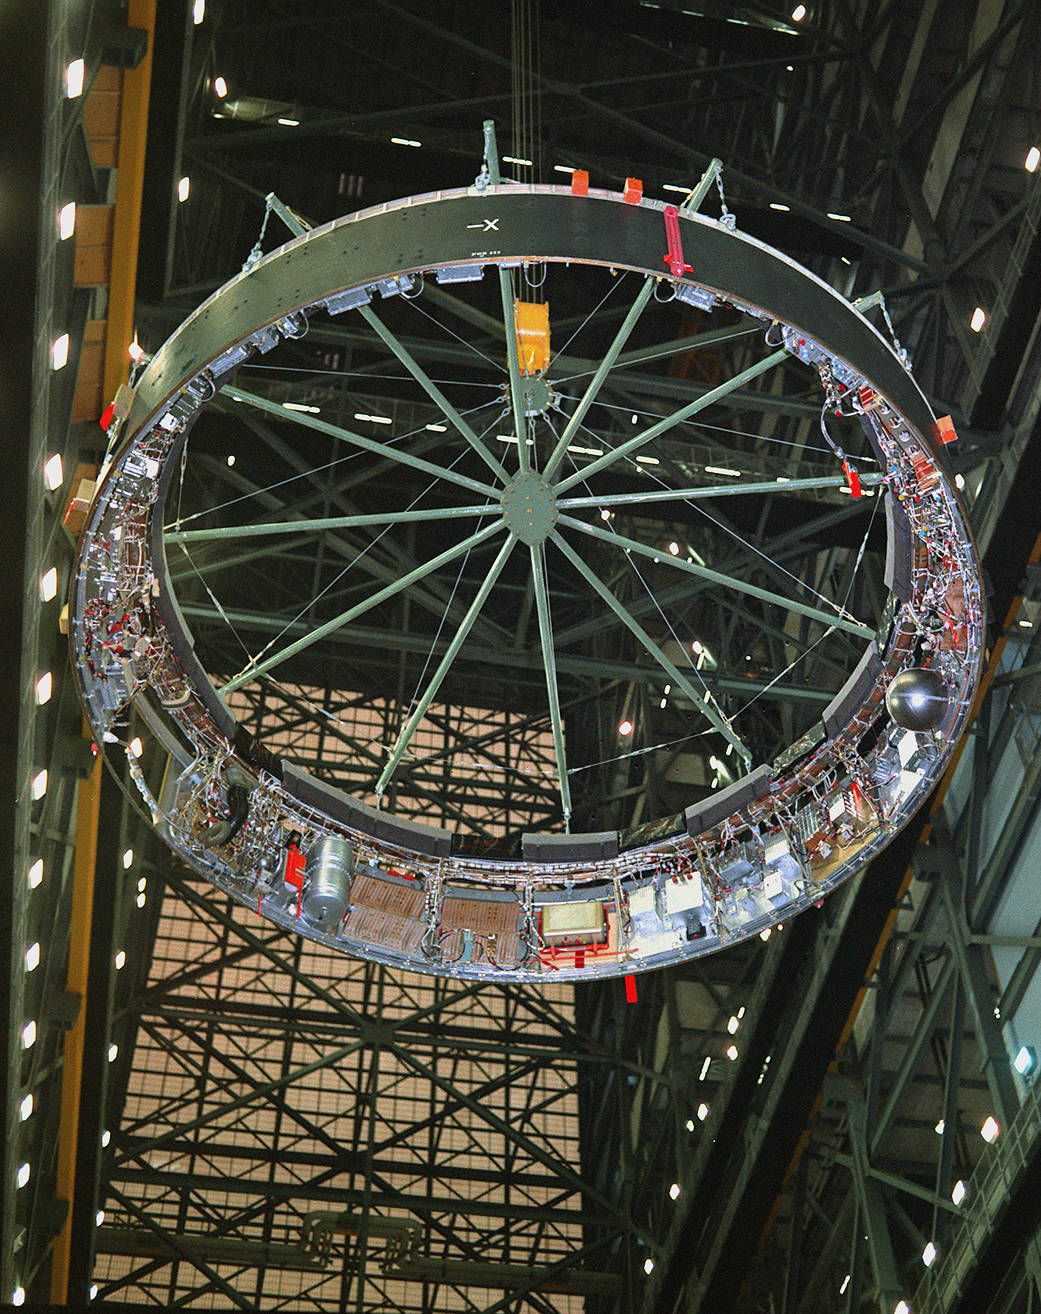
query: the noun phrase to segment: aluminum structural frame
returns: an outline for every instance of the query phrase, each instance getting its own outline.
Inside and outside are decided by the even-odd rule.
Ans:
[[[84,704],[100,742],[113,743],[132,703],[175,768],[176,787],[156,796],[139,763],[140,737],[127,748],[130,772],[156,824],[177,853],[244,903],[258,904],[280,924],[352,953],[451,976],[538,980],[548,967],[538,919],[549,903],[598,902],[608,918],[607,954],[553,954],[552,971],[560,977],[624,975],[713,951],[807,907],[862,866],[915,813],[960,736],[975,688],[983,644],[980,582],[974,546],[937,449],[933,416],[896,353],[852,305],[788,258],[716,221],[652,201],[634,205],[615,194],[545,186],[486,186],[414,198],[353,215],[303,234],[249,267],[206,302],[154,357],[122,402],[121,446],[106,470],[82,540],[71,611],[72,647]],[[784,347],[714,391],[721,396],[789,354],[820,372],[830,404],[860,415],[885,474],[889,504],[892,605],[858,667],[824,714],[823,729],[653,834],[620,849],[618,833],[565,837],[536,854],[538,835],[520,862],[485,861],[452,852],[452,834],[368,808],[247,742],[199,663],[166,581],[161,522],[167,485],[193,420],[251,354],[304,332],[311,314],[355,308],[376,324],[370,297],[411,294],[424,272],[461,265],[496,268],[508,312],[508,267],[534,261],[592,263],[644,274],[644,288],[579,406],[580,415],[593,400],[634,319],[660,280],[674,293],[727,304],[761,321]],[[290,846],[307,855],[330,836],[348,840],[358,871],[379,882],[419,882],[423,908],[380,939],[357,933],[349,910],[337,928],[300,916],[304,878],[283,865]],[[377,783],[377,797],[513,547],[525,534],[510,499],[547,500],[535,568],[537,599],[540,542],[550,539],[609,606],[617,604],[552,527],[572,474],[548,491],[518,441],[520,472],[503,478],[502,516],[470,537],[477,543],[505,527],[507,539]],[[942,719],[926,732],[901,727],[885,710],[885,692],[898,674],[925,661],[939,673],[948,693]],[[516,909],[517,949],[502,951],[475,929],[491,902]],[[524,433],[523,387],[514,334],[506,333],[514,425]],[[705,404],[704,396],[622,445],[634,449]],[[444,928],[441,909],[446,895],[465,901],[461,924]],[[543,657],[554,712],[553,646],[542,623]],[[733,731],[694,695],[695,704],[734,743]],[[226,693],[266,667],[262,661],[222,688]],[[662,238],[668,241],[668,281],[658,270]],[[297,647],[352,617],[357,608],[292,646]],[[442,944],[444,929],[460,931],[455,951]],[[557,738],[559,775],[567,813],[566,775]],[[239,808],[246,814],[234,824],[212,823]],[[586,476],[614,458],[610,452],[586,468]],[[347,435],[357,447],[378,446],[359,435]],[[388,269],[386,251],[401,249]]]

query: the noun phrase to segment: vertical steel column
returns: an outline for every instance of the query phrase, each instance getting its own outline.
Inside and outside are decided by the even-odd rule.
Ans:
[[[98,760],[86,780],[81,782],[78,789],[71,922],[66,990],[80,999],[81,1005],[74,1025],[66,1035],[64,1045],[56,1195],[70,1206],[52,1252],[50,1297],[53,1304],[64,1304],[68,1298],[69,1267],[72,1235],[72,1209],[76,1172],[85,1029],[85,1010],[82,1004],[87,992],[91,939],[94,883],[103,764]]]

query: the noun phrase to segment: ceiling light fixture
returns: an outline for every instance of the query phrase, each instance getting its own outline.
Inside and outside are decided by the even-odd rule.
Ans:
[[[48,491],[55,491],[61,487],[64,480],[63,465],[61,455],[56,453],[48,458],[43,468],[43,476],[45,487]]]
[[[66,98],[75,99],[81,95],[84,87],[85,63],[81,57],[68,64],[65,73]]]

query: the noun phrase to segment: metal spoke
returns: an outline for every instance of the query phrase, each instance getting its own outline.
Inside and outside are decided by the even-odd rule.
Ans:
[[[519,469],[523,472],[527,471],[530,465],[526,442],[527,430],[523,400],[523,388],[519,355],[514,292],[510,270],[500,265],[497,270],[501,299],[503,324],[507,354],[510,392],[515,436],[518,444]],[[484,160],[489,182],[494,186],[501,184],[501,177],[494,121],[488,118],[483,124],[485,145]]]
[[[377,801],[381,800],[386,787],[406,750],[416,728],[428,709],[483,606],[517,541],[516,537],[511,531],[459,626],[426,689],[400,733],[390,757],[377,782],[375,790]],[[488,537],[487,530],[481,536]]]
[[[526,443],[527,431],[525,416],[522,379],[517,336],[515,302],[510,270],[499,266],[498,271],[503,312],[509,375],[509,383],[515,435],[518,441],[519,467],[523,473],[529,469],[529,456]]]
[[[283,649],[246,668],[218,690],[220,694],[225,695],[241,687],[253,679],[261,675],[382,603],[489,538],[503,526],[500,521],[484,527],[458,544],[404,575],[370,597],[306,634]]]
[[[505,469],[486,448],[474,430],[421,367],[401,341],[383,323],[369,306],[359,306],[359,313],[406,368],[469,445],[499,479],[506,481],[509,477]]]
[[[565,828],[569,829],[571,810],[571,798],[560,706],[549,596],[546,583],[544,549],[543,544],[530,544],[530,551],[541,646],[549,703],[552,730]]]
[[[832,614],[751,584],[737,577],[723,574],[616,533],[561,514],[558,522],[627,551],[635,552],[697,577],[758,599],[860,637],[870,639],[875,638],[875,631],[870,627],[847,617],[838,611]]]
[[[500,495],[492,486],[400,450],[319,419],[304,412],[286,411],[283,405],[244,391],[227,383],[221,389],[221,394],[265,412],[326,434],[350,445],[361,448],[400,464],[405,465],[487,496],[496,498]]]
[[[775,352],[651,426],[646,430],[562,480],[555,486],[558,494],[591,475],[638,450],[662,434],[704,409],[734,392],[786,359],[788,353],[782,349]]]
[[[652,294],[657,280],[649,275],[645,280],[633,304],[588,385],[575,410],[566,424],[545,468],[545,478],[552,478],[570,443],[579,429],[586,414],[596,398],[606,378],[616,361]]]
[[[705,499],[726,496],[754,494],[795,493],[817,489],[837,489],[849,486],[844,476],[821,476],[799,479],[746,483],[738,482],[681,489],[659,488],[636,493],[616,494],[558,499],[557,506],[564,508],[596,507],[679,500]],[[862,487],[873,487],[883,483],[886,475],[879,473],[859,475]]]
[[[686,695],[693,704],[720,733],[732,744],[747,767],[751,766],[752,759],[749,751],[728,721],[724,719],[703,693],[699,692],[628,611],[555,529],[550,536],[553,542],[588,584],[602,599]]]
[[[647,276],[640,291],[593,376],[576,410],[569,420],[545,468],[545,477],[552,478],[570,443],[599,392],[608,374],[614,365],[653,292],[658,280],[653,276]],[[685,208],[691,211],[698,209],[721,168],[721,161],[714,157],[699,182],[685,200]],[[632,353],[639,359],[645,358],[646,352]]]
[[[435,508],[431,509],[271,522],[237,526],[220,526],[207,529],[180,531],[167,531],[164,536],[166,543],[200,542],[212,540],[238,539],[292,533],[324,532],[341,529],[404,523],[415,521],[434,521],[473,516],[501,515],[501,505],[496,504]]]

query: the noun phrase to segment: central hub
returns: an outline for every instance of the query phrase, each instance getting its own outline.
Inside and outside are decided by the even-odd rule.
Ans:
[[[523,542],[530,545],[542,543],[553,529],[557,519],[557,508],[552,488],[542,475],[533,471],[519,473],[506,485],[501,500],[504,516],[509,529]]]

